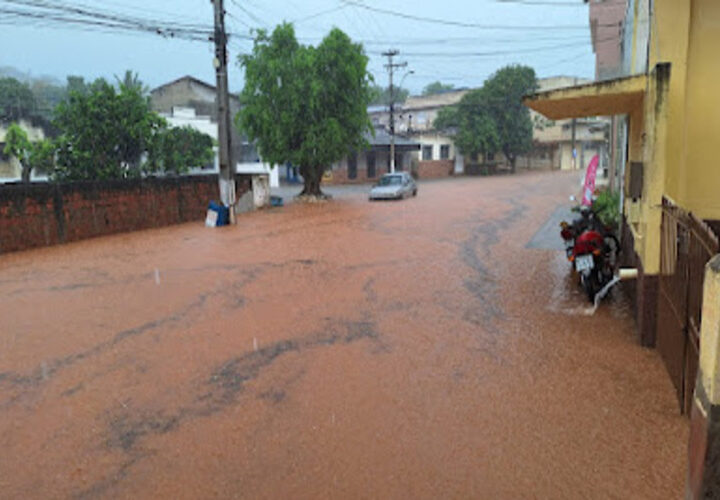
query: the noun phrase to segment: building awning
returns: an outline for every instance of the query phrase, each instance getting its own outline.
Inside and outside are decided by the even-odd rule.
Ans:
[[[645,74],[636,76],[627,77],[581,85],[550,90],[526,96],[524,100],[525,105],[552,120],[596,116],[608,116],[624,114],[628,114],[642,106],[647,84],[647,78]]]
[[[391,143],[391,137],[387,131],[380,129],[375,129],[375,134],[365,133],[365,138],[369,146],[374,150],[380,150],[389,148]],[[395,134],[395,146],[398,151],[409,151],[418,150],[421,148],[421,144],[417,141]]]

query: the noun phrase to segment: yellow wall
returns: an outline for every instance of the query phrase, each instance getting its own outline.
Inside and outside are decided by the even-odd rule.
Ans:
[[[686,116],[682,148],[684,156],[684,172],[685,184],[677,201],[703,219],[720,219],[720,168],[717,157],[718,145],[720,141],[720,53],[720,2],[716,0],[693,0],[691,11],[691,26],[688,51],[686,92],[685,96]]]
[[[666,151],[668,167],[665,180],[666,194],[672,199],[679,203],[683,198],[682,194],[685,189],[686,173],[682,166],[684,159],[682,143],[685,130],[685,106],[688,40],[690,25],[690,0],[655,0],[655,15],[651,22],[650,59],[650,69],[659,63],[668,62],[672,64],[671,79],[668,97],[668,139],[666,145]]]
[[[643,119],[635,118],[635,124],[642,123],[642,136],[638,137],[639,131],[630,117],[630,160],[643,160],[646,166],[643,199],[636,203],[629,201],[626,205],[628,219],[635,224],[636,249],[642,260],[646,273],[653,274],[659,272],[660,233],[661,213],[659,207],[662,197],[666,196],[702,218],[720,219],[720,169],[713,164],[714,147],[720,138],[720,94],[715,89],[720,78],[720,66],[716,52],[720,46],[720,3],[716,0],[655,0],[650,29],[649,66],[651,74],[658,63],[671,63],[671,75],[666,94],[658,94],[655,75],[649,78]],[[636,31],[643,28],[637,24],[632,28]]]

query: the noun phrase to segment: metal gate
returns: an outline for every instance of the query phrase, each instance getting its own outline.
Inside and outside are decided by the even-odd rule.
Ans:
[[[704,272],[705,264],[719,251],[718,238],[706,224],[666,199],[662,199],[661,264],[659,283],[659,296],[657,325],[657,346],[676,390],[682,413],[688,412],[691,406],[698,365]]]

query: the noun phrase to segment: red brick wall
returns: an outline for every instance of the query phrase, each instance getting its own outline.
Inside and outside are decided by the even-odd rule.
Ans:
[[[454,174],[454,162],[451,160],[428,160],[426,161],[420,161],[418,165],[418,179],[426,179],[448,177]]]
[[[386,167],[380,168],[379,165],[376,169],[376,176],[371,178],[367,176],[367,170],[365,167],[357,169],[357,175],[355,179],[350,179],[348,176],[348,172],[346,167],[337,168],[332,170],[332,178],[323,178],[322,184],[328,185],[349,184],[364,184],[377,182],[379,178],[387,172]]]
[[[208,175],[171,178],[159,178],[55,184],[48,183],[20,184],[8,184],[0,186],[0,254],[8,252],[80,240],[97,236],[203,220],[209,201],[218,199],[218,185],[217,176]],[[249,179],[238,176],[238,197],[249,189]]]

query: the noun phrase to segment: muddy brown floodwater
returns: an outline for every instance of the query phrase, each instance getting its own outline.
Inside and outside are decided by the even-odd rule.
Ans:
[[[370,203],[356,190],[320,206],[293,205],[240,217],[237,227],[214,230],[193,224],[116,236],[0,257],[0,497],[10,498],[680,498],[684,487],[687,423],[679,416],[673,390],[657,353],[636,345],[629,306],[618,293],[591,316],[581,314],[584,300],[560,252],[526,248],[533,234],[578,186],[576,174],[546,173],[421,183],[419,197],[398,203]]]

